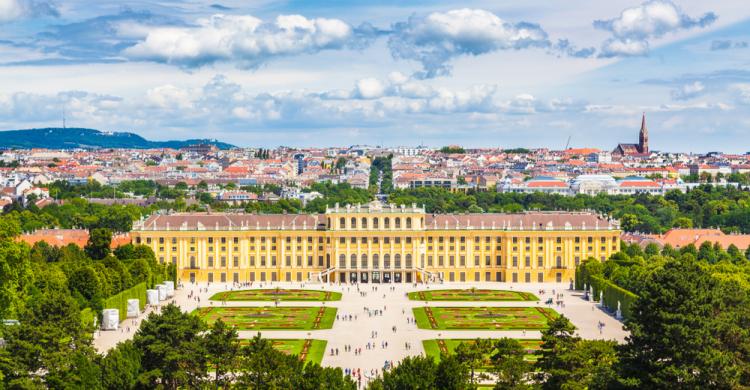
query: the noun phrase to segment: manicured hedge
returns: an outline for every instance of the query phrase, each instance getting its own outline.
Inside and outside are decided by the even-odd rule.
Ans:
[[[620,287],[598,275],[591,275],[587,278],[591,283],[593,299],[595,300],[599,300],[600,291],[603,291],[604,306],[614,312],[617,310],[617,303],[620,302],[620,307],[623,317],[627,320],[631,318],[633,306],[638,297],[637,295]]]
[[[119,320],[122,321],[127,317],[127,299],[139,299],[139,306],[142,311],[146,304],[146,293],[147,287],[145,281],[106,299],[104,302],[104,309],[119,309]]]
[[[81,310],[80,314],[82,323],[84,327],[88,328],[89,327],[93,327],[94,323],[94,318],[95,318],[93,310],[90,308],[86,308],[82,310]]]

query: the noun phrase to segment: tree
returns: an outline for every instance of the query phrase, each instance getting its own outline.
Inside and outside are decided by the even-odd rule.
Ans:
[[[237,358],[240,348],[236,330],[225,323],[219,318],[210,328],[204,339],[205,348],[208,353],[208,358],[214,369],[214,384],[215,388],[225,388],[231,380],[225,374],[234,372],[237,364]]]
[[[259,333],[245,346],[241,349],[240,374],[236,383],[243,388],[262,389],[292,388],[291,383],[293,376],[302,370],[301,362],[295,357],[285,355],[275,350],[269,340],[261,338]]]
[[[524,360],[525,351],[521,344],[518,340],[507,338],[502,338],[495,343],[494,348],[494,352],[491,358],[496,379],[495,389],[500,390],[514,390],[531,388],[529,387],[526,376],[531,368],[530,364]]]
[[[100,260],[104,258],[109,254],[112,240],[112,230],[105,228],[91,229],[88,241],[84,249],[87,255],[93,259]]]
[[[135,387],[141,368],[140,360],[141,356],[140,351],[136,348],[131,340],[127,340],[118,344],[113,348],[102,358],[100,363],[102,379],[102,388],[110,390],[131,389]]]
[[[574,349],[576,344],[581,339],[574,334],[576,327],[564,316],[562,315],[548,322],[548,329],[542,332],[542,344],[540,350],[536,353],[540,356],[536,365],[539,370],[538,378],[543,384],[543,388],[548,389],[560,389],[563,383],[567,380],[567,376],[572,369],[562,357]]]
[[[630,333],[622,353],[624,382],[640,388],[665,388],[680,384],[680,388],[732,388],[738,384],[738,371],[732,362],[732,354],[722,348],[717,336],[719,325],[715,316],[721,312],[722,305],[717,281],[702,269],[692,256],[684,256],[680,259],[669,261],[646,281],[633,310],[632,318],[625,326]]]
[[[543,332],[542,340],[541,357],[537,363],[538,372],[537,377],[541,380],[543,389],[608,389],[617,381],[616,366],[618,362],[618,356],[615,350],[616,343],[612,341],[590,340],[583,340],[579,337],[573,335],[575,328],[566,317],[561,316],[550,322],[549,329]]]
[[[384,371],[381,382],[383,389],[404,389],[427,390],[435,388],[436,374],[438,366],[432,358],[421,356],[410,356],[405,358],[394,368],[389,371]]]
[[[24,297],[33,280],[33,277],[29,260],[30,256],[30,248],[24,243],[18,243],[9,238],[4,239],[0,238],[0,317],[5,318],[10,318],[16,315],[24,305]],[[6,232],[6,235],[11,234]]]
[[[488,339],[482,339],[478,338],[471,343],[463,343],[459,344],[455,351],[456,358],[462,363],[467,365],[470,370],[470,380],[473,385],[475,382],[475,373],[476,369],[482,367],[485,362],[485,355],[490,352],[492,345],[491,341]]]
[[[205,324],[196,316],[184,313],[176,305],[170,304],[162,309],[161,314],[151,313],[134,336],[133,341],[135,347],[142,352],[141,362],[142,372],[139,378],[139,383],[149,387],[155,387],[160,384],[169,389],[188,388],[198,387],[207,375],[207,354],[201,334],[205,329]]]
[[[435,388],[443,390],[467,390],[472,388],[469,370],[466,365],[461,363],[454,354],[449,356],[442,356],[437,368],[435,382]]]

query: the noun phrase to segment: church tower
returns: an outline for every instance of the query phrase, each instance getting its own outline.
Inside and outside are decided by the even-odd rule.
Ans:
[[[639,135],[639,141],[638,148],[640,153],[645,154],[649,154],[648,135],[648,130],[646,126],[645,111],[642,118],[642,123]]]

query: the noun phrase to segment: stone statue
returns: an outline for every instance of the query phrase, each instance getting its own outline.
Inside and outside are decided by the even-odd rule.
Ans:
[[[605,307],[603,299],[603,291],[600,291],[599,302],[600,307]]]
[[[620,320],[622,319],[621,304],[619,300],[617,303],[617,308],[616,313],[615,315],[616,319]]]

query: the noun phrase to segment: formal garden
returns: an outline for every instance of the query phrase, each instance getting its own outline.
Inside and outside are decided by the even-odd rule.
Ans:
[[[548,321],[557,317],[557,312],[552,309],[540,307],[421,307],[413,309],[415,319],[419,328],[424,329],[457,330],[542,330],[548,328]]]
[[[461,343],[469,345],[476,343],[476,339],[429,339],[422,341],[426,356],[431,357],[438,362],[441,360],[441,356],[446,355],[452,355],[456,353],[456,349]],[[539,356],[535,353],[541,348],[542,341],[538,339],[516,339],[525,351],[524,360],[530,363],[536,362]],[[484,368],[489,369],[492,365],[490,358],[494,351],[485,354],[485,363]]]
[[[430,301],[538,301],[539,299],[536,295],[527,292],[506,290],[480,289],[473,288],[471,289],[457,289],[431,290],[412,292],[408,294],[409,300]]]
[[[277,289],[261,289],[247,290],[225,291],[214,294],[210,299],[216,301],[311,301],[336,301],[341,300],[341,293],[328,291],[317,290],[289,289],[275,288]]]
[[[241,331],[246,330],[301,330],[330,329],[335,319],[337,308],[321,307],[201,307],[195,311],[200,318],[210,324],[219,319]]]

